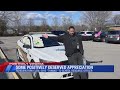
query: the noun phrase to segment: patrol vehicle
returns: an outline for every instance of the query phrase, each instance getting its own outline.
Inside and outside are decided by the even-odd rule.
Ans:
[[[42,63],[47,62],[62,62],[66,63],[67,62],[67,58],[65,54],[65,50],[64,45],[60,43],[53,39],[51,38],[56,38],[57,36],[53,34],[48,33],[49,38],[47,38],[47,39],[43,37],[43,34],[45,33],[40,33],[34,34],[36,33],[32,34],[33,33],[26,35],[25,35],[19,40],[17,42],[17,48],[16,52],[17,58],[19,61],[28,62],[44,62]],[[73,78],[73,74],[69,72],[35,72],[33,73],[32,74],[34,79],[68,79]]]

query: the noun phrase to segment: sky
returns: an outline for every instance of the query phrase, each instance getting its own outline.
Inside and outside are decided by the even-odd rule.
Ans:
[[[57,17],[58,17],[58,18],[61,23],[61,19],[63,16],[68,17],[72,17],[73,20],[74,18],[73,22],[75,23],[79,21],[81,16],[82,15],[80,11],[30,11],[26,12],[26,19],[32,18],[35,19],[37,25],[38,24],[40,23],[40,18],[46,18],[49,25],[53,24],[52,23],[52,18]]]
[[[46,18],[49,25],[53,24],[52,23],[52,18],[54,17],[58,17],[60,22],[61,22],[61,19],[63,16],[68,17],[72,16],[72,18],[74,22],[75,23],[79,22],[82,15],[82,12],[81,14],[82,11],[26,11],[26,13],[25,18],[28,19],[30,18],[35,19],[35,24],[38,25],[40,24],[40,18]],[[113,13],[113,15],[120,14],[120,11],[113,11],[112,15]]]

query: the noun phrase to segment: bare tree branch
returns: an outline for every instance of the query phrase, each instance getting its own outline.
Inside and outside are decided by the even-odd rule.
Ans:
[[[120,14],[116,15],[112,18],[113,23],[116,25],[120,25]]]
[[[59,20],[58,22],[58,17],[53,17],[52,19],[53,27],[55,30],[59,30],[58,29],[60,25]]]
[[[63,30],[67,30],[69,26],[73,25],[73,22],[72,17],[68,17],[64,16],[62,18],[62,22]]]
[[[110,11],[86,11],[84,12],[83,13],[83,19],[85,24],[89,25],[89,27],[93,29],[97,28],[97,30],[102,30],[100,29],[104,28],[105,23],[107,19],[111,16],[112,12]]]

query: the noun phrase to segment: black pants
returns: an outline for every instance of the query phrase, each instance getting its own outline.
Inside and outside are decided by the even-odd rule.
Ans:
[[[71,65],[83,65],[83,60],[82,55],[79,51],[78,53],[74,53],[72,56],[68,57],[68,63]],[[85,73],[81,72],[75,72],[73,73],[74,79],[88,79],[88,75],[87,74],[89,73],[83,72]]]

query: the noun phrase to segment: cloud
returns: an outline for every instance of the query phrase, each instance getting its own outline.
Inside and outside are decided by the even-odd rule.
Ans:
[[[50,11],[45,11],[45,14],[49,14]]]
[[[113,11],[112,14],[115,15],[120,14],[120,11]]]
[[[39,19],[43,18],[47,19],[55,17],[58,17],[56,15],[52,14],[48,13],[50,12],[45,12],[44,14],[36,13],[27,13],[26,15],[26,19],[32,18],[33,19]]]
[[[65,14],[60,14],[60,16],[65,16]]]
[[[58,17],[56,15],[47,13],[45,16],[47,18],[51,18]]]
[[[60,18],[62,19],[63,18],[67,16],[64,14],[60,14]]]
[[[79,12],[77,11],[64,11],[67,13],[71,13],[71,14]]]
[[[34,19],[38,19],[43,18],[45,17],[41,14],[37,13],[27,13],[26,18],[29,19],[29,18]]]
[[[61,14],[60,17],[62,20],[64,18],[69,19],[71,17],[64,14]]]

